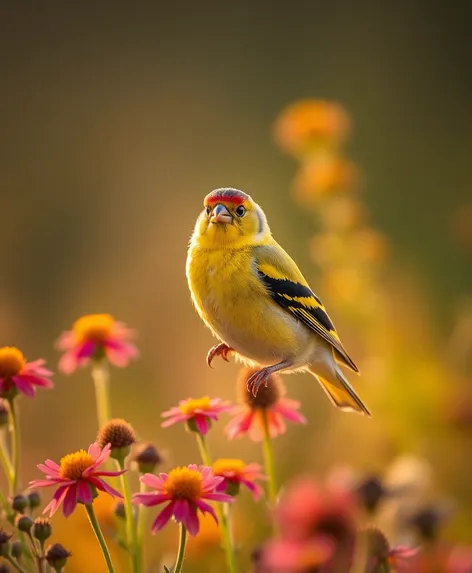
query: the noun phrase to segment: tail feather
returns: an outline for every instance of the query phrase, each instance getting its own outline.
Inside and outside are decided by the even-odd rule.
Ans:
[[[340,409],[346,411],[352,411],[365,414],[370,417],[371,413],[352,387],[338,367],[335,368],[335,376],[330,376],[330,380],[328,380],[310,368],[310,370],[316,377],[333,404]]]

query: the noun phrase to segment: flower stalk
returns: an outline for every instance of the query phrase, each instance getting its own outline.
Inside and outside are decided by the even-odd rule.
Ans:
[[[175,565],[173,569],[173,573],[181,573],[185,555],[187,532],[186,528],[181,522],[180,527],[180,535],[178,551]]]
[[[84,504],[91,526],[94,532],[103,554],[104,558],[106,562],[108,573],[114,573],[114,568],[109,550],[100,527],[93,508],[93,504]]]
[[[109,372],[105,359],[93,361],[92,372],[92,377],[94,382],[95,390],[97,412],[98,424],[99,428],[103,427],[111,418],[110,385]]]
[[[265,472],[268,479],[267,486],[267,497],[270,504],[275,505],[278,490],[277,487],[273,447],[272,439],[271,439],[267,413],[264,409],[261,412],[263,431],[263,451],[265,467]]]
[[[20,460],[19,449],[19,432],[18,415],[15,406],[14,398],[9,400],[11,427],[10,425],[11,440],[12,466],[11,491],[11,495],[15,495],[18,487],[19,475],[19,464]]]
[[[131,561],[132,569],[134,573],[139,573],[140,569],[140,561],[139,554],[140,548],[138,547],[136,531],[136,525],[134,519],[131,493],[128,480],[127,473],[123,473],[120,477],[125,509],[126,523],[126,530],[127,546]],[[121,459],[116,460],[119,470],[125,471],[125,460],[123,456]]]
[[[229,514],[227,515],[223,509],[221,504],[216,504],[216,510],[222,533],[223,548],[224,548],[228,569],[230,573],[238,573],[238,568],[231,533],[229,519]],[[211,467],[211,459],[206,442],[205,438],[201,433],[197,432],[196,435],[201,457],[204,465]]]

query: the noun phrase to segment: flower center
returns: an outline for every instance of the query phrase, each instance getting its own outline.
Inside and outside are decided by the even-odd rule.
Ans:
[[[93,465],[94,461],[92,457],[84,450],[81,450],[74,453],[69,454],[63,457],[60,462],[60,470],[59,472],[61,477],[70,480],[75,480],[77,481],[82,478],[83,472],[88,468]]]
[[[14,347],[2,347],[0,350],[0,379],[8,379],[19,374],[26,364],[26,360],[22,352],[18,349]]]
[[[222,458],[217,460],[213,463],[213,473],[218,476],[222,476],[232,478],[241,476],[245,468],[245,464],[242,460],[229,458],[227,459]]]
[[[191,500],[198,499],[202,493],[202,476],[200,471],[183,467],[179,467],[170,471],[168,478],[164,486],[166,493],[174,499],[184,499]]]
[[[183,414],[188,415],[194,413],[196,409],[206,411],[211,409],[211,400],[209,396],[207,396],[197,399],[190,399],[185,402],[179,406],[180,409]]]
[[[78,342],[90,341],[97,342],[102,342],[109,337],[113,329],[116,320],[109,314],[92,314],[90,315],[86,315],[78,319],[73,326],[73,331]]]

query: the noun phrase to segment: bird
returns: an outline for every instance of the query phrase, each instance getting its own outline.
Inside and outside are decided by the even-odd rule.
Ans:
[[[214,358],[218,356],[227,361],[231,354],[240,362],[258,369],[247,381],[247,388],[255,397],[262,383],[266,386],[271,375],[276,372],[292,373],[308,371],[316,378],[334,405],[342,410],[357,412],[368,416],[372,415],[342,371],[341,365],[359,374],[358,368],[341,343],[339,336],[322,302],[314,293],[295,262],[273,237],[263,210],[247,193],[235,188],[223,187],[211,191],[204,199],[204,207],[197,219],[189,244],[186,263],[186,275],[193,303],[202,320],[220,342],[208,351],[207,362],[210,367]]]

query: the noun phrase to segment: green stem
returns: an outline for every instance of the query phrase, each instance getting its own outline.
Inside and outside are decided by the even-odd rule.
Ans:
[[[7,478],[10,490],[12,486],[13,482],[13,469],[12,465],[7,449],[6,437],[5,433],[5,429],[2,429],[0,439],[0,463],[2,464],[5,474]]]
[[[98,541],[105,559],[107,567],[109,573],[114,573],[114,569],[109,551],[107,545],[100,527],[95,514],[92,504],[89,504],[84,506],[87,512],[90,523]]]
[[[11,426],[12,459],[13,473],[11,484],[11,495],[14,496],[17,490],[19,478],[19,428],[17,412],[16,411],[14,398],[9,401],[10,408]]]
[[[21,573],[27,573],[27,571],[20,566],[11,556],[4,557],[15,569]]]
[[[230,573],[238,573],[238,568],[233,545],[228,519],[223,510],[221,504],[217,503],[216,506],[217,515],[222,533],[222,538],[228,569]],[[203,463],[207,466],[212,466],[211,459],[204,436],[197,432],[197,440]]]
[[[138,552],[138,548],[136,538],[136,532],[133,514],[133,509],[132,500],[127,473],[125,473],[120,476],[125,508],[127,546],[130,555],[133,573],[139,573],[140,570]],[[125,460],[123,458],[117,461],[120,470],[125,470]]]
[[[184,561],[186,544],[187,532],[185,527],[181,522],[180,527],[180,537],[178,551],[175,565],[173,569],[173,573],[180,573],[182,570],[182,566]]]
[[[136,546],[136,550],[138,561],[138,571],[142,571],[143,553],[143,544],[145,528],[145,516],[146,518],[145,506],[141,505],[137,505],[137,527]],[[144,483],[140,481],[140,493],[143,493],[147,491],[147,487]]]
[[[94,361],[92,368],[92,377],[94,381],[98,422],[99,430],[111,417],[111,409],[109,385],[109,374],[108,367],[104,359],[99,361]]]
[[[266,475],[268,479],[267,496],[270,503],[275,504],[277,496],[277,487],[275,467],[272,440],[270,434],[267,413],[264,409],[261,413],[262,416],[263,430],[263,449],[265,468]]]

